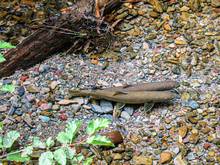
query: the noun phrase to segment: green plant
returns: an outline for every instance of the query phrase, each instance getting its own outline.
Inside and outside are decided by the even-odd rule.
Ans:
[[[10,92],[10,93],[14,92],[15,88],[16,87],[12,84],[7,84],[0,86],[0,91],[5,92]]]
[[[33,138],[31,145],[28,146],[22,149],[13,151],[12,148],[13,144],[17,141],[20,135],[17,131],[10,131],[4,136],[0,136],[0,148],[4,154],[0,158],[3,160],[13,161],[20,162],[26,162],[31,160],[32,154],[38,150],[43,151],[39,158],[39,165],[52,165],[56,163],[62,165],[70,164],[73,165],[83,164],[84,165],[90,165],[93,160],[94,155],[87,158],[85,158],[81,153],[77,154],[76,151],[76,146],[106,146],[113,147],[114,145],[111,140],[104,136],[98,134],[99,131],[109,126],[110,122],[108,119],[99,118],[90,121],[87,126],[85,131],[80,130],[82,125],[82,121],[77,120],[71,121],[66,125],[66,129],[57,135],[56,140],[50,137],[44,142],[41,141],[40,138],[36,137]],[[81,134],[84,133],[80,141],[77,141],[77,137]],[[60,145],[55,145],[56,142],[59,142]]]
[[[16,47],[7,42],[3,41],[0,40],[0,49],[9,49],[14,48]],[[5,61],[6,61],[6,60],[3,55],[3,54],[0,53],[0,63],[1,63]]]
[[[7,92],[12,92],[10,93],[14,92],[15,87],[11,84],[7,84],[5,85],[1,85],[0,87],[0,91]],[[14,48],[16,47],[7,42],[3,41],[0,40],[0,50],[3,49],[9,49]],[[5,62],[6,60],[2,53],[0,51],[0,63]]]

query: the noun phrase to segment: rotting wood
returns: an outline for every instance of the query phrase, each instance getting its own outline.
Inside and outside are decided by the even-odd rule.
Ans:
[[[58,18],[50,18],[40,27],[32,34],[25,39],[15,48],[10,50],[4,54],[6,61],[0,64],[0,77],[8,76],[12,74],[19,69],[26,69],[33,65],[41,62],[49,57],[54,54],[62,51],[75,52],[82,50],[89,43],[93,50],[104,51],[109,45],[108,39],[111,35],[110,36],[109,26],[107,22],[96,19],[94,10],[95,4],[95,0],[78,0],[71,9],[70,13],[65,14]],[[119,0],[112,0],[103,8],[103,16],[110,13],[121,5],[122,2]]]

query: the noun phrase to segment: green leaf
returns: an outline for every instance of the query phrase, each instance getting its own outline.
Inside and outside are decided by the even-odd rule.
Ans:
[[[91,165],[93,160],[94,156],[90,156],[92,157],[88,157],[83,163],[83,165]]]
[[[71,141],[67,133],[65,132],[60,132],[57,137],[56,139],[62,144],[66,144],[71,143]]]
[[[9,43],[4,41],[0,41],[0,49],[8,49],[15,48],[15,46],[13,46],[13,45]]]
[[[0,122],[0,131],[3,130],[4,125],[3,122]]]
[[[45,149],[46,148],[46,144],[42,142],[41,142],[39,137],[34,137],[33,140],[33,147],[36,148]]]
[[[91,135],[104,128],[108,127],[111,122],[111,121],[105,118],[99,118],[94,120],[93,120],[89,122],[86,130],[87,134]]]
[[[73,158],[75,155],[75,150],[74,149],[69,147],[65,147],[65,151],[66,153],[67,159],[73,159]]]
[[[54,146],[55,143],[53,139],[51,138],[53,137],[49,137],[46,141],[46,145],[48,149],[49,148],[53,146]]]
[[[42,153],[39,159],[39,165],[54,165],[54,160],[53,159],[54,157],[52,152],[51,151],[47,151],[47,152]]]
[[[54,158],[58,163],[62,165],[66,165],[67,158],[65,150],[62,148],[57,149],[54,153]]]
[[[70,160],[71,164],[72,165],[77,165],[81,164],[81,163],[84,158],[85,157],[81,154],[78,154],[76,157],[72,157],[74,158]]]
[[[6,92],[10,92],[11,93],[15,91],[15,86],[11,84],[5,84],[7,85],[3,85],[0,89],[1,91]]]
[[[66,132],[69,137],[71,142],[72,142],[73,138],[75,138],[76,133],[77,133],[80,128],[82,124],[82,121],[76,120],[72,121],[70,121],[67,125]]]
[[[4,148],[3,147],[3,138],[4,137],[0,136],[0,149]]]
[[[104,136],[99,135],[95,135],[93,136],[92,136],[87,139],[87,143],[90,144],[100,146],[105,146],[114,147],[114,145],[111,141],[111,140]]]
[[[16,131],[11,131],[7,133],[5,137],[4,135],[3,142],[3,147],[6,148],[11,148],[14,143],[20,136],[20,134]]]
[[[81,154],[79,154],[76,158],[78,162],[81,162],[84,158],[85,157]]]
[[[0,53],[0,63],[1,63],[6,61],[5,56],[4,58],[3,54]]]
[[[57,139],[60,143],[64,144],[68,144],[72,143],[73,139],[74,139],[76,134],[80,128],[82,123],[81,121],[72,121],[68,123],[66,127],[65,132],[60,132],[57,137]]]
[[[29,147],[24,148],[23,152],[21,154],[22,157],[26,157],[31,155],[33,152],[33,146],[27,146]]]
[[[20,153],[9,153],[6,158],[8,161],[22,162],[26,162],[30,160],[30,157],[22,157]]]

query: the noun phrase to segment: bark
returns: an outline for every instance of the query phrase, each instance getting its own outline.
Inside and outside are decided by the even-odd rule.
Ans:
[[[12,74],[19,69],[25,69],[46,59],[52,55],[61,51],[76,52],[81,50],[85,47],[89,45],[93,50],[96,49],[100,51],[104,50],[107,43],[102,41],[109,41],[107,39],[110,35],[109,27],[107,22],[96,19],[94,15],[94,0],[78,0],[76,4],[72,7],[71,12],[62,16],[58,18],[50,18],[37,30],[32,34],[22,41],[16,48],[12,49],[5,53],[6,62],[0,64],[0,77],[8,76]],[[107,15],[121,5],[121,0],[111,0],[105,7],[103,11],[103,16]],[[96,45],[91,43],[99,43]]]

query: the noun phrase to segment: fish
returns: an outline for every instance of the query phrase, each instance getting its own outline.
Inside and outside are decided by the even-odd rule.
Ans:
[[[171,80],[169,81],[153,82],[137,84],[133,85],[126,85],[117,87],[105,88],[104,89],[104,90],[117,91],[123,92],[134,91],[160,91],[171,90],[171,89],[179,87],[179,83],[175,81],[171,81]]]
[[[176,94],[170,91],[129,91],[125,92],[110,90],[99,90],[101,89],[95,90],[73,90],[75,89],[71,90],[70,89],[69,93],[71,97],[77,97],[81,96],[82,97],[86,96],[90,96],[95,99],[103,99],[111,101],[123,103],[128,104],[141,104],[149,102],[163,102],[174,99],[176,96]]]

